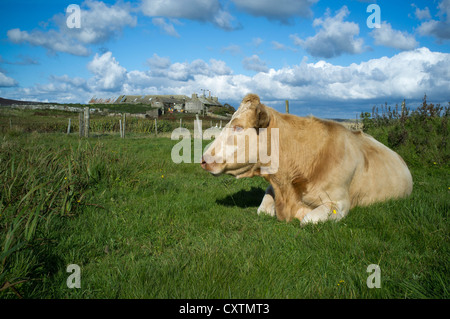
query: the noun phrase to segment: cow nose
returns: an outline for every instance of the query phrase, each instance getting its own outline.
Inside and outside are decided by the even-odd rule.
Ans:
[[[203,156],[202,155],[201,163],[201,167],[204,169],[206,169],[206,164],[207,164]]]

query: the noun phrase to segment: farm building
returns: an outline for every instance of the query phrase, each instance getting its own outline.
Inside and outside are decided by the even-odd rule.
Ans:
[[[216,106],[221,106],[223,105],[218,102],[218,98],[216,97],[207,98],[207,97],[203,95],[199,97],[198,95],[194,93],[190,99],[186,101],[185,106],[185,111],[190,113],[194,113],[207,112],[209,109],[209,107]]]
[[[204,95],[199,96],[194,93],[189,97],[185,95],[122,95],[113,101],[114,104],[147,104],[152,107],[161,109],[162,110],[170,108],[180,111],[183,111],[191,113],[200,113],[207,112],[211,106],[223,106],[218,100],[218,97],[207,97]],[[108,100],[92,98],[90,103],[106,103],[104,102],[112,103],[110,99]]]

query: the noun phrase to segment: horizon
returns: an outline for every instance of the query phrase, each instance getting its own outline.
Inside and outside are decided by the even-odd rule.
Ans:
[[[5,0],[0,3],[1,13],[0,96],[7,99],[66,104],[87,104],[92,97],[105,98],[122,95],[190,95],[208,90],[223,104],[228,103],[237,109],[242,98],[251,92],[259,95],[263,103],[283,113],[285,100],[289,100],[290,114],[302,116],[312,115],[325,118],[352,119],[362,112],[370,112],[375,107],[400,104],[405,100],[407,106],[414,109],[420,105],[425,93],[430,103],[447,105],[450,100],[450,0],[397,2],[352,0],[337,3],[321,0],[277,1],[207,0],[183,1],[179,0],[105,1],[19,1]]]

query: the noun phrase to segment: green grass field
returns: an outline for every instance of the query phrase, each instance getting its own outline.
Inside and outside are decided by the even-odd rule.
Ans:
[[[261,178],[235,180],[232,176],[213,177],[194,163],[174,164],[171,158],[172,147],[178,142],[165,137],[155,137],[152,130],[153,120],[129,120],[125,139],[118,138],[117,119],[92,117],[90,138],[78,138],[77,133],[64,134],[68,120],[74,113],[60,112],[0,109],[0,298],[333,298],[449,298],[449,271],[450,151],[448,121],[450,109],[427,104],[425,96],[423,105],[412,113],[387,110],[381,114],[362,114],[364,130],[398,152],[409,165],[414,181],[413,194],[408,198],[354,209],[340,222],[329,222],[301,227],[298,221],[288,223],[255,214],[268,183]],[[374,273],[366,271],[372,263],[380,267],[380,288],[368,288],[367,279]],[[160,120],[158,128],[167,136],[179,123],[179,118]],[[73,264],[80,266],[80,288],[68,288],[73,273],[66,268]]]
[[[353,209],[344,220],[301,227],[298,221],[287,223],[255,214],[267,184],[262,178],[236,180],[230,176],[214,177],[203,171],[199,164],[174,164],[170,158],[171,148],[178,141],[141,134],[130,134],[125,140],[113,135],[80,139],[74,134],[10,133],[0,137],[0,177],[1,181],[0,220],[0,298],[189,298],[449,298],[449,226],[448,222],[450,185],[448,166],[436,165],[411,167],[415,190],[410,198]],[[381,270],[381,288],[369,289],[366,284],[369,264],[378,264]],[[69,264],[78,264],[81,270],[81,288],[68,289],[66,281],[71,274],[65,270]]]

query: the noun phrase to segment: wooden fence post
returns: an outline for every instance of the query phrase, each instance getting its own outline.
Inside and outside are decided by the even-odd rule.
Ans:
[[[157,131],[157,119],[156,118],[154,119],[155,125],[155,134],[157,137],[158,132]]]
[[[67,134],[70,134],[71,128],[71,118],[69,118],[68,126],[67,130]]]
[[[122,138],[125,138],[125,134],[126,122],[126,115],[124,112],[123,116],[122,125]]]
[[[89,130],[90,114],[89,107],[85,107],[84,110],[84,135],[85,137],[89,137]]]
[[[289,113],[289,101],[287,100],[285,100],[286,108],[286,113]]]
[[[123,134],[122,121],[123,120],[119,119],[119,123],[120,137],[123,138]]]

